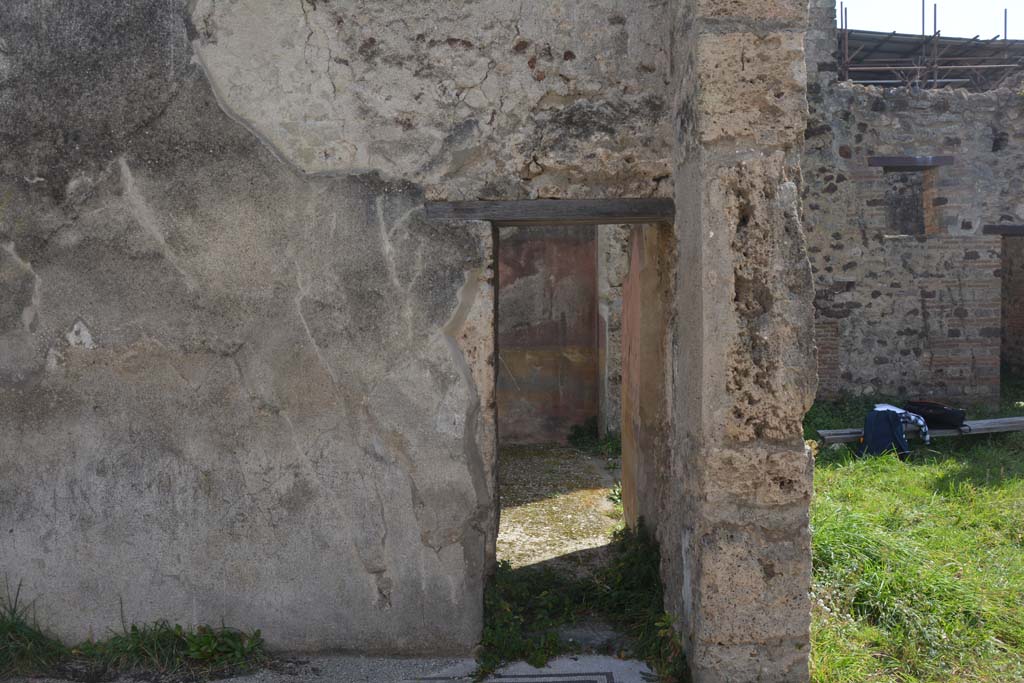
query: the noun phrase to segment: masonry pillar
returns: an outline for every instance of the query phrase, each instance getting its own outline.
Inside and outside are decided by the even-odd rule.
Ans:
[[[806,123],[806,80],[803,47],[807,0],[680,0],[673,29],[673,76],[675,91],[676,256],[670,401],[672,414],[671,486],[664,492],[657,532],[662,546],[667,608],[676,616],[687,648],[694,681],[808,681],[811,558],[808,519],[814,465],[801,440],[801,421],[815,394],[812,288],[799,209],[799,154]]]

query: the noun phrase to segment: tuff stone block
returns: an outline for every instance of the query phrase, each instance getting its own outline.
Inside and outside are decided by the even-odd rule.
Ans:
[[[697,0],[696,11],[700,17],[710,20],[720,20],[724,19],[748,22],[752,24],[762,23],[774,26],[782,25],[791,27],[802,31],[806,25],[808,5],[802,0],[768,0],[758,3],[752,3],[745,0]]]
[[[762,34],[749,33],[703,34],[697,38],[697,61],[695,68],[698,80],[697,108],[700,119],[700,139],[705,145],[726,142],[764,146],[793,146],[803,139],[805,129],[806,101],[803,95],[806,84],[805,67],[803,61],[803,33],[798,31],[782,32],[775,31]]]

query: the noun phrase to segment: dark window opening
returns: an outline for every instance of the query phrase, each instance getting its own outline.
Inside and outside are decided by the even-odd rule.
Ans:
[[[905,235],[925,235],[926,225],[924,203],[924,174],[916,172],[886,172],[883,177],[886,184],[885,195],[887,214],[887,227],[890,234]]]

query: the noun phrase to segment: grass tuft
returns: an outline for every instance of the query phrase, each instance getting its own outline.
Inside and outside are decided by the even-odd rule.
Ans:
[[[218,628],[202,625],[190,629],[161,620],[152,624],[132,625],[102,641],[83,643],[71,650],[76,659],[103,670],[124,672],[139,671],[162,673],[186,673],[192,678],[220,677],[226,674],[253,670],[268,662],[260,631],[245,632],[223,626]]]
[[[41,630],[30,614],[30,605],[20,604],[20,584],[12,593],[9,589],[5,600],[0,600],[0,679],[13,675],[30,676],[70,673],[79,676],[85,671],[89,678],[126,674],[143,673],[157,676],[171,674],[191,680],[201,680],[254,670],[270,662],[259,630],[247,632],[225,627],[200,626],[189,628],[163,621],[142,625],[133,624],[103,640],[85,642],[70,648]]]
[[[0,601],[0,679],[16,675],[23,675],[50,670],[69,655],[68,649],[60,642],[42,631],[31,614],[31,604],[21,604],[21,583],[12,592],[10,585],[6,582],[6,598]]]

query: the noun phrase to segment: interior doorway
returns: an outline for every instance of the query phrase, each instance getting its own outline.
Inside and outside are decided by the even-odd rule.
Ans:
[[[515,568],[549,564],[573,572],[593,572],[615,531],[622,527],[619,415],[609,420],[607,403],[619,407],[621,279],[627,263],[628,231],[616,226],[508,226],[497,230],[497,414],[499,455],[500,523],[496,557]]]

